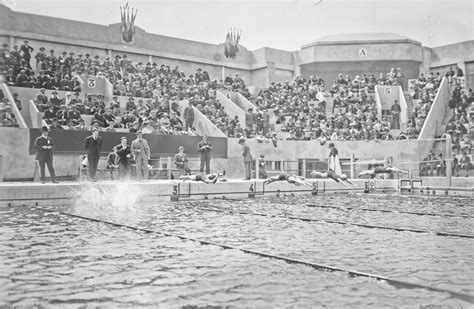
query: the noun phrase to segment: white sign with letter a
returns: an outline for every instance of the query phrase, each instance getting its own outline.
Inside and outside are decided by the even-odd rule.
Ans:
[[[359,51],[359,56],[362,57],[367,57],[367,52],[365,48],[361,48]]]

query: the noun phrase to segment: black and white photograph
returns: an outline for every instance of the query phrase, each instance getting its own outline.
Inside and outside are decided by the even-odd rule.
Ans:
[[[35,308],[474,308],[474,0],[251,0],[0,0],[0,309]]]

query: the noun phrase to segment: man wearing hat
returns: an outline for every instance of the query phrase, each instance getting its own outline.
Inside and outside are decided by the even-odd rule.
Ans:
[[[101,65],[100,60],[99,61],[100,57],[97,55],[95,55],[94,58],[93,63],[92,61],[93,65],[94,65],[98,67]]]
[[[188,101],[188,105],[185,109],[183,115],[183,116],[185,120],[185,131],[187,131],[191,128],[193,127],[194,119],[195,115],[194,114],[194,108],[192,103],[192,99],[191,99],[189,100]]]
[[[36,55],[35,56],[36,62],[36,66],[37,70],[40,69],[42,69],[42,66],[45,59],[46,58],[45,49],[44,47],[40,47],[40,48]]]
[[[137,177],[138,180],[148,179],[149,170],[148,167],[148,160],[150,160],[150,149],[147,140],[142,137],[143,134],[141,130],[138,130],[136,134],[137,138],[132,142],[131,147],[131,151],[136,161]]]
[[[245,176],[245,180],[249,180],[251,179],[251,175],[252,165],[253,160],[251,155],[249,146],[245,143],[245,138],[241,137],[238,142],[242,147],[241,152],[243,158],[244,164]]]
[[[129,99],[126,104],[126,110],[128,111],[132,110],[136,110],[136,106],[134,102],[134,97],[132,96],[130,96]]]
[[[60,70],[61,74],[64,70],[64,69],[66,62],[67,56],[67,52],[65,51],[64,50],[58,58]]]
[[[84,145],[85,150],[87,150],[87,155],[90,177],[91,181],[95,182],[96,172],[100,156],[100,152],[102,147],[102,139],[99,135],[99,132],[97,128],[92,128],[92,135],[85,138]]]
[[[65,68],[70,69],[75,63],[74,52],[69,52],[69,56],[65,59]]]
[[[15,83],[16,86],[24,87],[28,87],[29,85],[29,79],[26,73],[26,70],[22,69],[16,78]]]
[[[2,47],[0,50],[0,58],[4,59],[8,57],[6,56],[9,55],[9,47],[8,49],[9,45],[6,43],[4,43],[3,42]]]
[[[29,69],[33,69],[32,68],[30,65],[31,53],[34,49],[29,45],[29,41],[27,40],[25,40],[23,45],[21,45],[20,50],[21,53],[23,53],[23,58],[24,58]]]
[[[55,179],[55,173],[53,165],[53,154],[52,150],[54,147],[54,143],[52,139],[48,136],[49,130],[46,126],[42,126],[42,135],[36,138],[34,144],[37,151],[36,156],[36,160],[38,160],[40,168],[40,175],[42,183],[45,183],[45,164],[47,165],[51,179],[52,183],[59,183]]]
[[[189,175],[192,173],[191,172],[188,166],[188,159],[186,154],[184,154],[184,148],[183,146],[179,146],[178,151],[179,151],[175,156],[175,164],[177,168],[185,172],[185,175]]]
[[[86,65],[86,66],[90,67],[92,63],[92,58],[91,60],[90,55],[91,54],[87,53],[86,52],[84,62]]]
[[[55,51],[52,48],[50,51],[50,55],[46,56],[45,59],[48,64],[51,63],[54,65],[56,63],[57,59],[55,55],[54,54]]]
[[[55,117],[53,118],[52,119],[52,124],[50,125],[50,129],[53,130],[63,130],[63,127],[59,124],[58,120],[59,119]]]
[[[106,56],[106,58],[103,63],[103,66],[107,69],[113,65],[113,63],[110,59],[110,56]]]
[[[120,55],[116,55],[115,58],[114,62],[113,63],[116,70],[119,70],[120,68],[120,62],[121,56]]]
[[[265,158],[264,160],[265,156],[266,155],[262,154],[259,157],[258,161],[259,169],[259,178],[262,179],[266,179],[267,177],[266,167]]]
[[[132,157],[131,149],[129,145],[127,143],[127,138],[122,136],[121,140],[121,144],[115,147],[115,151],[117,155],[118,173],[119,180],[120,179],[125,179],[129,178],[130,172],[130,161]]]
[[[60,105],[61,107],[61,101],[58,96],[58,92],[55,90],[54,90],[50,99],[50,104],[54,106],[56,112],[57,110],[58,112]]]
[[[52,123],[52,119],[56,117],[56,112],[54,108],[54,106],[50,105],[48,106],[46,106],[44,110],[43,108],[44,115],[43,113],[43,120],[45,120],[47,124],[51,124]]]
[[[212,146],[211,145],[208,141],[207,135],[203,135],[202,140],[198,145],[198,150],[200,153],[200,172],[202,173],[204,170],[204,165],[206,168],[206,174],[210,174],[210,163]]]

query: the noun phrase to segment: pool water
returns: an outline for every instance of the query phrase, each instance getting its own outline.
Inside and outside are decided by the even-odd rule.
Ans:
[[[474,305],[450,294],[422,289],[397,288],[385,282],[363,277],[350,277],[344,272],[329,272],[243,252],[162,235],[129,229],[69,216],[68,213],[250,249],[300,260],[369,273],[394,279],[474,295],[474,238],[438,236],[431,232],[445,232],[472,235],[474,223],[472,199],[416,198],[391,195],[341,195],[267,197],[254,200],[214,200],[167,202],[146,205],[138,204],[119,205],[95,202],[94,196],[86,196],[74,206],[60,206],[48,207],[57,212],[48,212],[36,207],[0,208],[0,306],[78,307],[83,305],[113,307],[164,307],[197,306],[278,307],[319,307],[323,306],[361,308],[438,306],[468,308]],[[429,233],[373,229],[352,225],[329,223],[325,220],[418,229]],[[430,216],[400,213],[396,211],[421,212],[435,214]],[[294,217],[318,219],[322,221],[301,221]]]

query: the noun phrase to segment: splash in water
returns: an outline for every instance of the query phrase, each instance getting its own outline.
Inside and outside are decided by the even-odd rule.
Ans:
[[[75,209],[80,210],[94,209],[95,210],[105,210],[124,211],[128,212],[136,210],[138,207],[140,202],[140,198],[143,194],[143,190],[140,185],[136,183],[121,182],[119,183],[96,184],[84,183],[76,193],[75,204]]]

